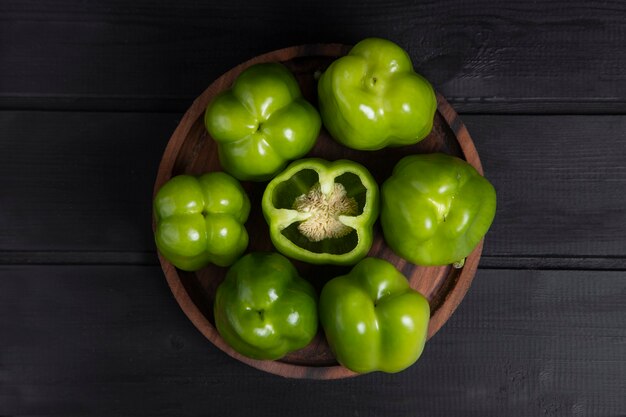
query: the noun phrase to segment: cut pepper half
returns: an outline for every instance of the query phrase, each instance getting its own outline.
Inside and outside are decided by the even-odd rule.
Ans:
[[[271,240],[278,251],[291,258],[315,264],[353,265],[366,256],[372,244],[373,238],[373,226],[379,211],[379,192],[377,183],[365,167],[353,161],[341,160],[331,162],[316,158],[309,158],[294,162],[268,184],[263,196],[262,205],[264,216],[269,226]]]

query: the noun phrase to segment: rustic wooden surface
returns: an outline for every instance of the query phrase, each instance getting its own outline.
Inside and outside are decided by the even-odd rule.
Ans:
[[[620,1],[587,2],[583,1],[390,1],[253,2],[141,1],[58,2],[3,0],[0,11],[0,415],[179,415],[303,415],[368,416],[391,415],[465,416],[626,416],[626,103],[626,4]],[[453,104],[471,133],[486,173],[498,190],[499,207],[473,285],[451,320],[430,341],[417,365],[397,375],[374,374],[336,381],[289,380],[271,375],[237,362],[206,341],[182,313],[165,282],[154,251],[150,226],[150,200],[158,164],[166,143],[190,102],[217,76],[252,56],[291,45],[326,42],[353,43],[368,35],[386,36],[408,47],[416,65]]]

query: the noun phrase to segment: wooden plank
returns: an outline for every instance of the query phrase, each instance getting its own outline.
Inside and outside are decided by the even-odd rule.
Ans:
[[[0,63],[0,108],[180,111],[215,78],[235,65],[256,55],[284,47],[307,43],[335,42],[351,44],[371,34],[396,40],[410,52],[416,65],[459,110],[477,112],[561,112],[565,109],[577,112],[626,112],[626,81],[622,70],[626,65],[626,4],[620,1],[590,2],[584,0],[519,2],[509,0],[496,3],[482,0],[468,4],[452,0],[432,2],[394,0],[390,2],[324,1],[305,4],[284,1],[271,7],[253,2],[210,2],[201,4],[191,0],[158,2],[110,0],[92,3],[4,0],[0,6],[2,25],[2,59]]]
[[[6,112],[0,112],[0,190],[0,263],[155,263],[150,221],[152,188],[162,152],[179,118],[178,114],[159,113],[37,112]],[[626,246],[626,149],[623,145],[626,129],[626,116],[470,116],[462,117],[473,137],[487,175],[498,191],[498,211],[485,245],[486,266],[512,268],[556,266],[566,268],[573,258],[578,269],[625,269]]]
[[[617,416],[626,414],[626,280],[623,272],[480,270],[467,296],[453,317],[429,343],[419,363],[397,375],[372,374],[339,381],[310,381],[281,379],[236,362],[208,343],[182,314],[171,295],[159,268],[124,266],[2,266],[0,276],[0,415],[178,415],[221,414],[233,416],[248,415],[252,408],[258,416],[290,415],[297,409],[299,415],[371,416],[380,415],[479,416],[494,415],[521,416]]]
[[[623,144],[626,137],[626,118],[619,116],[464,116],[464,120],[477,146],[486,175],[493,182],[498,194],[498,207],[495,221],[486,241],[485,253],[492,256],[505,257],[520,256],[625,258],[626,252],[626,229],[621,228],[626,221],[626,148]]]
[[[151,202],[153,185],[161,155],[169,138],[179,119],[179,114],[3,112],[0,115],[0,131],[4,132],[0,144],[0,251],[83,251],[144,252],[153,250],[151,231]]]

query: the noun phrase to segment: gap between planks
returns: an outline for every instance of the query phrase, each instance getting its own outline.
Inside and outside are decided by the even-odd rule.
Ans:
[[[0,265],[136,265],[159,266],[158,258],[155,252],[75,251],[0,251]],[[572,270],[603,271],[626,271],[626,257],[577,257],[555,256],[482,256],[479,265],[479,269],[534,270]]]
[[[26,95],[22,96],[6,95],[0,95],[0,110],[37,111],[100,112],[158,113],[185,112],[196,97],[152,96],[78,96],[66,95],[36,96]],[[459,114],[488,115],[626,115],[626,100],[620,97],[608,98],[603,97],[583,99],[579,98],[516,98],[494,97],[445,97]]]

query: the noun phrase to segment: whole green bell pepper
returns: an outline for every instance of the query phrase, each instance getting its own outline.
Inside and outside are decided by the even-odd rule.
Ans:
[[[198,270],[211,263],[221,266],[231,265],[244,252],[248,244],[248,235],[244,225],[250,210],[250,201],[245,191],[236,179],[223,172],[213,172],[199,176],[181,175],[173,177],[161,187],[154,198],[153,207],[156,225],[155,230],[155,239],[157,247],[163,256],[179,269],[190,271]]]
[[[325,263],[343,265],[355,264],[367,254],[373,242],[373,226],[379,211],[379,196],[378,185],[365,167],[353,161],[341,160],[330,162],[316,158],[308,158],[293,162],[267,185],[262,200],[263,213],[269,226],[271,240],[278,251],[292,258],[315,264]]]
[[[456,157],[440,153],[406,156],[394,166],[393,174],[382,185],[381,225],[386,242],[393,251],[413,263],[426,266],[462,263],[486,234],[495,216],[496,204],[496,192],[491,183],[477,172],[470,164]]]
[[[281,358],[286,354],[304,347],[309,344],[317,332],[318,325],[317,304],[317,296],[311,284],[299,276],[297,271],[288,259],[277,253],[265,253],[257,252],[245,255],[230,268],[225,279],[218,287],[214,305],[214,313],[216,328],[228,345],[241,354],[252,358],[273,360]]]
[[[367,38],[356,44],[347,55],[334,61],[321,76],[318,83],[319,108],[324,125],[333,137],[347,147],[363,150],[377,150],[385,147],[414,144],[426,137],[432,129],[437,102],[433,88],[427,80],[415,72],[409,55],[398,45],[388,40],[377,38]]]
[[[234,82],[232,88],[221,93],[212,100],[207,107],[204,120],[206,129],[217,143],[220,162],[223,168],[238,179],[260,181],[267,180],[284,167],[288,161],[299,158],[306,154],[314,145],[321,127],[320,116],[316,109],[302,97],[298,83],[290,71],[282,65],[277,63],[255,64],[243,71]]]
[[[339,363],[351,370],[360,373],[379,371],[391,373],[398,372],[412,365],[420,357],[425,345],[430,314],[430,308],[427,299],[417,291],[411,289],[405,277],[389,262],[375,258],[365,258],[360,262],[346,275],[331,279],[322,289],[319,302],[320,320],[328,342]]]

